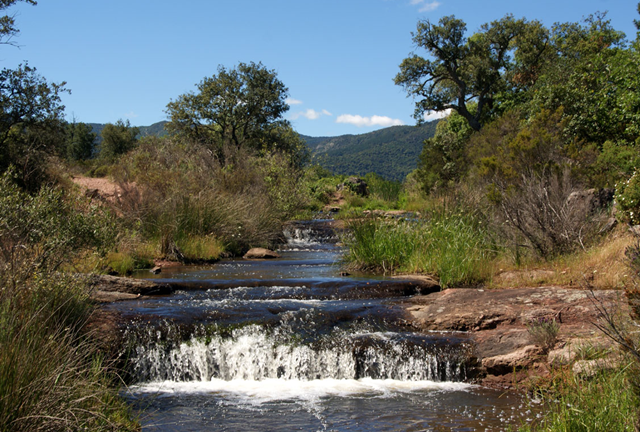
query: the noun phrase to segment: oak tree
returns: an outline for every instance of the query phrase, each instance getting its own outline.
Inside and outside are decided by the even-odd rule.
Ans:
[[[417,99],[414,116],[420,123],[424,114],[433,111],[454,110],[467,121],[472,129],[478,131],[498,107],[498,102],[507,95],[517,93],[530,86],[537,78],[536,69],[543,60],[548,44],[548,31],[537,21],[530,22],[508,15],[501,19],[482,26],[480,31],[467,39],[465,35],[467,28],[463,21],[452,16],[442,17],[437,25],[427,21],[420,21],[417,26],[417,32],[412,34],[415,45],[427,51],[429,58],[413,54],[401,63],[400,72],[395,78],[395,83],[403,87],[409,95]]]
[[[255,150],[268,150],[298,151],[300,147],[300,140],[296,134],[292,135],[289,122],[282,117],[289,108],[286,99],[288,95],[288,89],[277,77],[276,72],[268,69],[260,63],[240,63],[234,70],[219,66],[217,74],[203,79],[197,86],[198,92],[184,94],[168,104],[166,111],[171,120],[165,127],[170,132],[207,145],[217,152],[226,146],[238,148],[243,147]]]

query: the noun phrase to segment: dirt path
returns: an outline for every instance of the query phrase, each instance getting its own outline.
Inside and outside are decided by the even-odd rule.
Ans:
[[[72,176],[71,180],[83,190],[85,195],[92,198],[99,198],[111,203],[117,202],[124,192],[120,186],[108,178],[96,178],[81,176]],[[135,183],[131,183],[127,186],[135,188]]]

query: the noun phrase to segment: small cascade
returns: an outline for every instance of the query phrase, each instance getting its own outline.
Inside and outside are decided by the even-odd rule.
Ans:
[[[298,380],[349,379],[389,379],[405,381],[460,381],[466,378],[467,366],[470,362],[469,347],[464,341],[441,337],[387,332],[344,334],[340,332],[323,337],[311,343],[301,343],[300,336],[280,329],[267,329],[258,325],[249,325],[224,334],[215,334],[205,337],[192,336],[188,341],[146,343],[138,345],[131,360],[134,367],[133,373],[137,382],[164,381],[209,381],[213,379],[232,380],[259,380],[271,379]]]
[[[307,221],[301,221],[291,222],[284,227],[283,233],[287,241],[287,248],[312,247],[322,245],[333,245],[339,241],[339,236],[333,225],[333,221],[315,221],[311,223]]]

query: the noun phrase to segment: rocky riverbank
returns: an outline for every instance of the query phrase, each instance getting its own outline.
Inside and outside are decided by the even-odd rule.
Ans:
[[[475,289],[450,289],[426,295],[415,296],[402,302],[414,327],[422,331],[460,331],[470,333],[475,341],[478,355],[481,364],[480,383],[490,386],[508,387],[534,376],[538,377],[546,375],[550,364],[557,363],[569,364],[574,362],[574,372],[589,368],[579,360],[581,351],[587,346],[592,350],[607,351],[613,344],[594,326],[601,318],[598,309],[602,308],[628,316],[629,312],[627,302],[622,291],[593,291],[555,287],[536,287],[493,290]],[[547,353],[533,343],[527,327],[532,322],[552,319],[560,324],[557,342],[552,350]]]
[[[396,295],[401,292],[405,295],[418,293],[399,302],[407,313],[407,323],[419,331],[456,331],[469,333],[475,342],[479,369],[477,373],[479,383],[488,386],[505,388],[533,377],[546,376],[552,363],[574,364],[574,369],[582,371],[590,366],[581,363],[580,352],[586,347],[592,350],[610,351],[612,344],[594,325],[600,320],[599,307],[629,316],[629,308],[624,292],[611,290],[592,291],[551,286],[547,287],[500,289],[494,290],[462,288],[441,291],[436,282],[428,278],[403,276],[389,286]],[[192,285],[158,283],[148,280],[93,275],[88,277],[94,300],[104,303],[140,298],[145,296],[169,294],[176,289],[199,289]],[[527,325],[540,320],[555,320],[560,326],[556,345],[547,353],[532,341]],[[94,320],[94,327],[105,342],[114,343],[116,337],[118,316],[98,311]],[[406,289],[398,291],[400,285],[406,285]]]

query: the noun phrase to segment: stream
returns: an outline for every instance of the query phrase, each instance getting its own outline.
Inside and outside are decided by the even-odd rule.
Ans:
[[[274,260],[225,260],[213,265],[169,268],[156,275],[146,272],[137,275],[179,287],[173,294],[113,303],[106,306],[123,316],[130,345],[129,362],[130,386],[122,392],[139,414],[144,431],[458,431],[511,430],[535,417],[521,396],[488,389],[466,383],[473,376],[475,361],[473,342],[463,333],[442,332],[418,333],[410,327],[397,301],[419,292],[411,282],[379,277],[342,275],[339,266],[342,250],[328,220],[290,223],[285,232],[287,242],[278,252],[282,257]]]

